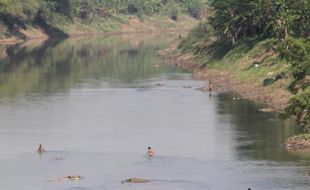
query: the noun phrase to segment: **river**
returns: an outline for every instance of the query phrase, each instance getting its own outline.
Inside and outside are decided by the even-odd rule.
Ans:
[[[0,46],[0,190],[156,190],[245,190],[249,188],[253,190],[276,190],[309,189],[310,183],[309,156],[288,153],[280,147],[286,137],[300,133],[293,120],[280,120],[277,113],[264,113],[259,111],[264,105],[240,98],[236,93],[213,93],[212,95],[196,90],[207,83],[193,80],[191,74],[171,65],[158,65],[163,61],[157,54],[158,50],[165,48],[170,41],[170,36],[117,36],[60,40],[54,40],[9,46]],[[69,175],[80,175],[82,180],[76,181],[50,182],[50,180]],[[121,183],[122,180],[133,177],[148,179],[150,183],[136,184]],[[145,154],[148,146],[152,146],[156,156],[146,159]],[[40,155],[35,151],[41,142],[47,151]]]

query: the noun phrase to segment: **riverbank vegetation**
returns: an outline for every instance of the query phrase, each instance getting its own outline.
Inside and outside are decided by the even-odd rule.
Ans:
[[[310,37],[310,2],[306,0],[293,1],[288,0],[209,0],[209,4],[211,12],[209,17],[192,31],[179,45],[179,49],[184,53],[193,53],[200,67],[225,71],[229,71],[237,76],[241,81],[245,81],[251,84],[257,84],[261,86],[275,89],[282,88],[291,92],[292,96],[286,109],[286,113],[295,115],[300,125],[309,131],[310,127]]]
[[[65,36],[70,33],[79,32],[111,32],[120,31],[120,25],[124,24],[128,22],[128,15],[132,15],[137,17],[142,21],[147,18],[157,15],[170,18],[175,21],[179,20],[185,14],[197,19],[201,18],[205,12],[206,4],[205,0],[117,0],[113,1],[109,0],[64,0],[60,1],[56,0],[0,0],[0,39],[12,37],[17,37],[25,40],[28,36],[26,31],[37,30],[42,30],[48,36]]]

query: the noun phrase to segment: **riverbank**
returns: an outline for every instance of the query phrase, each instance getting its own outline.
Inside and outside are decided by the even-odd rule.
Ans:
[[[259,110],[263,112],[280,112],[287,116],[288,108],[302,114],[295,115],[297,123],[302,127],[304,131],[309,130],[309,109],[303,106],[309,99],[309,97],[300,97],[293,94],[288,88],[294,80],[290,64],[280,57],[279,52],[275,51],[275,41],[271,39],[248,41],[241,42],[234,47],[228,47],[222,44],[218,44],[214,46],[206,45],[206,43],[211,43],[210,40],[206,41],[193,43],[186,47],[189,51],[179,48],[186,40],[191,41],[189,36],[185,41],[181,39],[173,43],[170,47],[165,50],[160,52],[161,56],[165,57],[165,63],[174,64],[185,69],[193,72],[194,79],[203,80],[208,80],[213,82],[215,91],[220,92],[230,91],[238,93],[242,98],[257,101],[267,105],[267,107]],[[283,146],[290,152],[310,152],[310,138],[307,140],[294,136],[286,140],[287,147]],[[204,92],[209,90],[208,86],[201,87]],[[202,48],[204,48],[202,52],[197,52]],[[300,136],[307,136],[307,133]]]
[[[163,51],[158,53],[165,58],[165,63],[171,64],[175,64],[187,70],[192,71],[195,79],[200,80],[211,80],[214,85],[214,91],[219,92],[232,91],[237,93],[244,98],[260,102],[266,104],[271,108],[267,110],[283,111],[286,107],[292,95],[286,88],[289,80],[284,80],[278,81],[271,85],[265,86],[262,85],[262,81],[264,77],[253,78],[247,77],[243,78],[247,68],[255,62],[254,59],[257,61],[257,56],[265,56],[263,55],[256,55],[256,58],[251,59],[247,56],[243,62],[239,60],[231,63],[229,67],[224,67],[222,63],[219,67],[216,63],[211,63],[207,66],[203,66],[202,62],[209,59],[206,57],[198,57],[192,53],[182,53],[177,47],[180,40],[176,40],[171,46]],[[276,75],[276,72],[268,71],[264,71],[267,75]],[[200,89],[208,92],[208,86],[204,86]],[[236,69],[237,65],[241,68]],[[257,68],[258,70],[262,68]]]
[[[53,30],[51,29],[42,28],[41,26],[27,25],[23,28],[19,28],[18,31],[10,32],[6,29],[2,28],[0,31],[5,31],[6,35],[2,35],[0,39],[0,44],[11,44],[22,43],[30,40],[37,39],[48,40],[46,39],[57,37],[74,37],[89,36],[110,35],[129,34],[148,33],[171,32],[188,31],[195,26],[199,21],[187,15],[181,15],[178,20],[173,20],[166,16],[145,16],[143,20],[136,16],[128,16],[122,15],[124,16],[111,17],[113,18],[97,20],[91,23],[85,23],[80,20],[76,20],[70,24],[56,26],[63,32],[47,32],[47,30]]]
[[[299,135],[293,136],[287,139],[286,140],[283,146],[286,150],[290,152],[301,153],[310,153],[310,134],[303,134]]]

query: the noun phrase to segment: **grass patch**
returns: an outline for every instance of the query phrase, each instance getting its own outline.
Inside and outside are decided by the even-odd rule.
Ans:
[[[298,135],[291,137],[291,139],[298,140],[310,140],[310,134],[301,134],[299,135]]]
[[[254,84],[262,86],[270,86],[272,89],[285,88],[289,85],[291,78],[290,65],[285,61],[279,58],[279,54],[275,53],[271,48],[274,43],[274,39],[267,39],[269,40],[255,41],[257,40],[249,41],[245,41],[238,44],[224,55],[222,59],[215,59],[213,54],[206,61],[207,56],[203,56],[198,59],[207,62],[207,68],[224,72],[227,71],[231,73],[238,79],[245,82],[251,82]],[[214,51],[223,52],[223,50],[218,49]]]

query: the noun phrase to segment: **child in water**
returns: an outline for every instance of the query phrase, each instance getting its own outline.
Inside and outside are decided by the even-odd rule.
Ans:
[[[46,151],[45,150],[42,145],[43,144],[40,144],[38,150],[37,149],[38,153],[42,153]]]
[[[148,149],[146,155],[146,156],[151,157],[154,155],[154,152],[151,147],[148,147]]]

